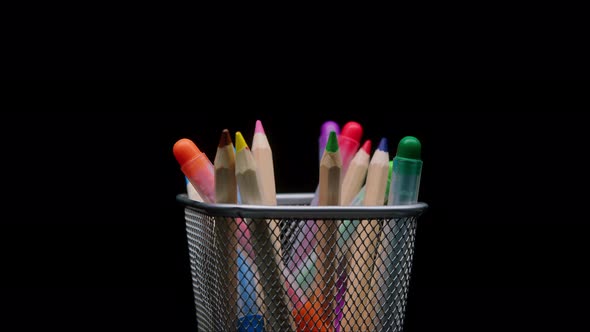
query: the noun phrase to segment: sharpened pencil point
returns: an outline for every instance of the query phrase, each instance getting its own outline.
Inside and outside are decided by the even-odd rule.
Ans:
[[[219,143],[218,147],[221,148],[222,148],[228,145],[232,144],[232,142],[229,130],[228,129],[224,129],[222,132]]]
[[[372,144],[371,140],[366,140],[362,147],[362,148],[366,153],[370,155],[371,153]]]
[[[382,138],[380,141],[378,148],[378,150],[384,151],[388,152],[388,143],[386,138]]]
[[[236,152],[239,152],[245,148],[248,148],[248,146],[241,132],[237,131],[235,135],[236,141]]]
[[[338,142],[337,135],[335,131],[331,131],[329,136],[328,141],[326,145],[326,151],[330,152],[331,153],[338,151],[339,147]]]
[[[260,120],[257,120],[256,122],[255,129],[255,133],[265,134],[265,133],[264,129]]]

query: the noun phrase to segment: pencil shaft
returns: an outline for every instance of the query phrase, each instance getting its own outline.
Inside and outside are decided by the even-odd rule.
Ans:
[[[370,155],[360,148],[359,150],[351,162],[342,182],[341,205],[350,205],[355,196],[356,196],[363,185],[366,177],[370,159]]]
[[[337,240],[338,226],[336,220],[317,220],[318,226],[318,232],[316,233],[317,241],[315,248],[317,256],[316,264],[317,270],[315,281],[316,289],[311,298],[315,301],[319,301],[324,315],[323,319],[325,324],[333,325],[335,319],[335,315],[334,311],[335,307],[336,286],[336,270]],[[341,177],[342,161],[339,151],[331,152],[326,150],[322,158],[320,169],[319,193],[318,206],[340,205]]]
[[[347,169],[356,152],[358,151],[360,144],[360,138],[362,135],[362,126],[354,121],[350,121],[344,125],[341,132],[330,131],[336,134],[338,145],[338,152],[340,156],[341,167],[341,181],[344,177]],[[315,226],[314,220],[308,220],[297,227],[294,231],[295,236],[293,240],[294,245],[290,247],[295,247],[304,248],[296,254],[290,253],[287,254],[288,266],[300,266],[305,263],[311,253],[317,244],[316,237],[314,232]],[[319,183],[316,188],[310,205],[315,206],[319,205]],[[320,159],[320,165],[322,162],[325,150]],[[327,141],[330,141],[328,136]]]
[[[373,164],[369,166],[370,171],[367,177],[365,197],[364,196],[363,206],[376,206],[383,205],[385,201],[385,196],[389,167],[389,162],[385,153],[380,160],[374,160]],[[377,152],[376,153],[376,157],[378,157]]]
[[[256,171],[259,182],[259,186],[261,194],[261,204],[266,205],[277,206],[276,189],[272,151],[267,137],[262,128],[261,122],[257,120],[257,131],[254,135],[251,151],[256,164]],[[274,219],[269,219],[268,221],[271,232],[271,240],[277,253],[276,257],[281,271],[287,272],[282,259],[283,255],[280,237],[281,237],[281,230],[278,222]]]
[[[215,173],[216,200],[216,203],[220,203],[237,204],[237,184],[235,176],[235,170],[231,168],[227,167],[222,167],[220,168],[216,168]]]
[[[319,198],[319,206],[340,205],[340,170],[339,166],[329,167],[321,166],[320,172],[322,177],[326,179],[325,183],[320,185]]]
[[[279,263],[280,257],[273,242],[273,237],[267,220],[245,218],[251,235],[252,244],[255,255],[255,262],[261,277],[260,284],[264,293],[263,301],[265,305],[264,316],[269,325],[268,330],[276,331],[287,330],[294,330],[295,325],[291,313],[290,303],[287,296],[286,283]],[[246,145],[240,133],[237,144],[236,155],[236,176],[241,199],[243,204],[263,205],[262,193],[260,189],[256,162],[251,151]]]
[[[373,273],[375,266],[375,259],[380,233],[379,220],[362,220],[357,227],[353,245],[347,252],[348,264],[346,268],[349,276],[348,280],[343,318],[343,324],[354,330],[375,330],[374,321],[375,314],[373,300],[375,296],[372,285]],[[363,202],[364,206],[384,205],[389,167],[389,154],[385,151],[377,150],[374,154],[369,166],[367,175],[365,196]]]
[[[215,242],[220,253],[220,275],[217,277],[226,284],[222,285],[227,288],[227,312],[221,314],[228,315],[227,320],[232,324],[237,323],[238,313],[238,254],[237,225],[232,218],[217,217],[216,220],[216,234],[217,238]],[[237,182],[235,172],[235,157],[233,147],[231,143],[226,141],[229,135],[226,129],[222,133],[220,146],[219,146],[214,160],[215,180],[215,197],[216,203],[220,203],[237,204]]]
[[[260,188],[262,195],[262,200],[264,205],[277,205],[276,194],[276,189],[273,160],[272,151],[265,134],[255,133],[251,150],[256,162],[257,172],[260,183]]]

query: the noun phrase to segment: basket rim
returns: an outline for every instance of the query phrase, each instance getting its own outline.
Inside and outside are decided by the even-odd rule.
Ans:
[[[428,209],[428,204],[424,202],[409,205],[361,206],[320,206],[298,205],[281,205],[281,201],[289,201],[293,204],[305,204],[311,201],[314,195],[313,193],[277,193],[278,206],[232,204],[211,204],[197,201],[190,199],[186,193],[181,193],[176,196],[176,201],[187,208],[198,211],[211,216],[272,219],[279,218],[287,218],[316,219],[320,218],[333,219],[386,219],[406,217],[419,217],[422,213]]]

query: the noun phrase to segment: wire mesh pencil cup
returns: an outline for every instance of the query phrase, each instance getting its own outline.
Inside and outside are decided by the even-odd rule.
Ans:
[[[310,193],[277,194],[278,206],[267,206],[232,204],[207,204],[189,199],[185,193],[176,196],[184,208],[198,330],[203,331],[335,331],[402,331],[413,256],[417,220],[428,207],[426,203],[398,206],[308,206],[314,195]]]

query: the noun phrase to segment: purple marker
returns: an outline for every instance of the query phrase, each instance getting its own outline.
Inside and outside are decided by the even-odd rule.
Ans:
[[[328,140],[329,135],[331,131],[335,131],[338,136],[340,133],[340,126],[334,121],[329,120],[323,123],[320,130],[319,143],[319,160],[321,161],[322,156],[325,149],[326,144]]]

